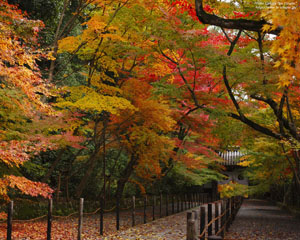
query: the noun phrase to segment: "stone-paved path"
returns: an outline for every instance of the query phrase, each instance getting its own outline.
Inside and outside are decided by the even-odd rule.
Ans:
[[[244,200],[243,204],[238,213],[233,223],[225,237],[226,240],[293,240],[300,240],[300,219],[296,218],[284,211],[266,201],[260,200]]]

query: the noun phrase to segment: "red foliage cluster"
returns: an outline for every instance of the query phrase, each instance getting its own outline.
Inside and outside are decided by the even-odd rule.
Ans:
[[[180,10],[181,13],[186,12],[195,20],[198,20],[199,21],[197,17],[195,7],[187,1],[185,0],[176,0],[171,3],[171,6],[178,6]]]

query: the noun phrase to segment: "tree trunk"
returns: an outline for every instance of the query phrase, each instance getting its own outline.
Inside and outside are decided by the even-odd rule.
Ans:
[[[62,159],[63,154],[65,150],[65,148],[61,149],[58,153],[58,155],[56,159],[41,181],[46,183],[49,179],[55,169],[58,164]]]
[[[94,169],[95,164],[97,159],[97,153],[94,153],[90,158],[88,162],[88,167],[83,178],[82,177],[81,181],[76,190],[75,196],[76,198],[80,198],[84,188],[85,188],[86,185],[88,180]]]
[[[66,10],[69,2],[69,0],[65,0],[64,2],[64,6],[60,15],[60,17],[56,31],[54,38],[53,47],[54,45],[53,53],[53,57],[56,58],[57,56],[58,47],[59,33],[61,29],[62,24],[65,13]],[[54,58],[50,63],[49,72],[48,80],[51,82],[52,82],[54,74],[55,64],[56,62]]]
[[[130,160],[127,165],[126,167],[122,173],[120,178],[117,183],[116,197],[118,197],[121,199],[125,186],[125,185],[129,179],[134,170],[134,168],[136,165],[138,161],[138,156],[137,156],[134,154],[132,154]]]
[[[59,173],[58,180],[58,184],[56,194],[56,202],[59,202],[59,197],[61,185],[61,173]]]
[[[70,178],[68,174],[65,179],[65,188],[66,194],[65,192],[66,196],[65,194],[66,200],[66,202],[69,203],[70,202],[69,191],[69,178]]]

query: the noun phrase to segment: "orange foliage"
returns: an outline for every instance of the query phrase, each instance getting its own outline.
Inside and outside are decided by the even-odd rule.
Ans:
[[[46,138],[35,134],[31,134],[31,129],[23,130],[30,121],[34,122],[33,116],[39,116],[39,120],[44,113],[51,113],[52,111],[50,106],[42,102],[40,95],[48,95],[47,84],[42,79],[36,61],[43,57],[47,57],[44,52],[35,48],[34,45],[37,45],[37,33],[44,23],[27,19],[26,13],[22,13],[16,6],[10,5],[5,0],[0,0],[0,92],[0,111],[1,115],[0,122],[0,161],[10,167],[19,166],[29,159],[31,155],[52,146]],[[24,177],[8,176],[0,177],[0,198],[9,199],[7,194],[10,188],[14,188],[19,189],[22,193],[34,196],[50,197],[52,190],[45,184],[32,182]]]

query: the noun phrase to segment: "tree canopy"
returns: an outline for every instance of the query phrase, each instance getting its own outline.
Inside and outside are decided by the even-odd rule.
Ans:
[[[229,194],[253,193],[269,191],[275,185],[291,184],[293,191],[300,192],[299,117],[299,25],[300,11],[297,1],[245,1],[135,0],[84,0],[10,1],[0,0],[0,50],[0,149],[1,170],[0,181],[0,197],[5,200],[18,195],[12,188],[29,195],[70,199],[84,196],[94,200],[105,197],[128,195],[133,192],[141,194],[177,191],[182,191],[188,186],[199,185],[224,178],[219,152],[235,147],[243,149],[247,152],[241,164],[246,167],[246,173],[252,184],[248,189],[236,185]],[[44,3],[54,8],[46,14],[41,14]]]

